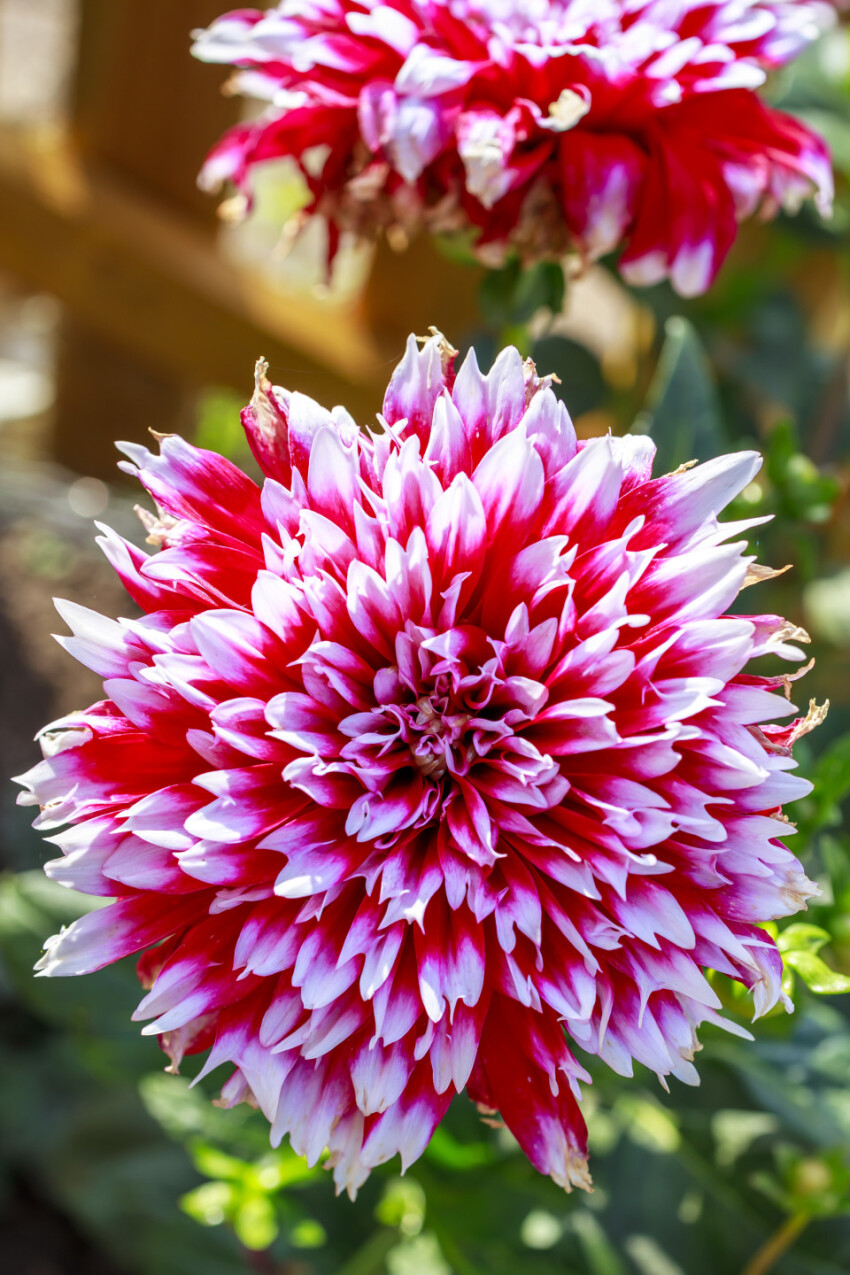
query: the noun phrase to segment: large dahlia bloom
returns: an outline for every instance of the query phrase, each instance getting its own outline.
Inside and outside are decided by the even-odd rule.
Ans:
[[[758,723],[791,714],[788,676],[745,673],[752,656],[801,657],[793,642],[806,636],[776,615],[726,616],[740,588],[761,577],[739,536],[751,523],[718,523],[716,515],[757,472],[759,457],[746,452],[652,479],[653,444],[643,436],[579,441],[549,383],[509,348],[484,377],[471,353],[455,376],[453,351],[438,336],[409,346],[387,389],[380,432],[361,433],[347,413],[268,385],[262,364],[244,426],[265,476],[261,489],[225,459],[166,436],[158,454],[123,445],[159,512],[146,516],[152,555],[106,531],[101,544],[144,616],[115,622],[77,605],[59,604],[74,636],[59,640],[104,679],[105,699],[44,729],[44,759],[22,778],[23,795],[63,853],[46,870],[58,883],[114,899],[47,942],[44,974],[82,974],[145,948],[138,972],[148,991],[136,1012],[172,1058],[210,1048],[204,1071],[229,1062],[223,1102],[251,1101],[312,1162],[327,1148],[337,1184],[353,1193],[372,1167],[400,1153],[404,1167],[420,1156],[455,1093],[500,1113],[535,1166],[565,1187],[588,1184],[576,1049],[629,1076],[634,1062],[691,1084],[699,1023],[724,1023],[705,969],[720,971],[752,989],[758,1014],[781,999],[781,957],[760,922],[794,913],[813,890],[780,838],[792,830],[779,809],[811,787],[792,773],[791,745],[810,718],[783,727]]]
[[[331,257],[342,229],[370,236],[378,229],[475,230],[479,255],[492,264],[513,246],[527,259],[564,254],[570,247],[590,261],[625,245],[619,269],[631,284],[652,284],[668,276],[679,293],[690,295],[707,289],[734,240],[737,221],[759,209],[768,216],[813,194],[826,212],[833,188],[828,153],[822,140],[790,116],[764,106],[756,92],[768,71],[791,60],[834,14],[830,6],[811,0],[371,0],[284,0],[271,10],[238,9],[196,36],[197,57],[240,67],[236,88],[270,103],[264,115],[229,132],[210,154],[201,179],[210,188],[230,179],[250,198],[253,168],[273,158],[290,157],[300,166],[311,195],[304,216],[320,211],[329,219]]]

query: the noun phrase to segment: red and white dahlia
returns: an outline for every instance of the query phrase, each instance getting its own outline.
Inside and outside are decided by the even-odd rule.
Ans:
[[[252,170],[272,158],[290,157],[299,165],[311,193],[305,216],[321,211],[330,221],[332,257],[341,229],[372,236],[380,227],[445,231],[474,227],[477,251],[492,264],[513,246],[528,260],[574,250],[590,261],[625,245],[619,268],[628,282],[649,285],[669,276],[676,291],[689,296],[709,287],[735,238],[737,221],[759,209],[768,216],[813,194],[823,212],[829,209],[833,185],[828,153],[822,140],[799,122],[762,104],[756,92],[769,70],[790,61],[834,15],[831,6],[814,0],[356,0],[285,0],[266,12],[239,8],[196,35],[195,56],[240,67],[236,88],[270,103],[265,115],[230,131],[209,155],[201,182],[211,188],[230,179],[250,198]]]
[[[50,939],[40,969],[49,976],[88,972],[144,948],[139,971],[148,992],[136,1012],[174,1060],[210,1047],[205,1070],[231,1063],[224,1103],[249,1099],[312,1162],[327,1148],[338,1186],[353,1193],[372,1168],[399,1153],[405,1167],[421,1154],[454,1095],[462,1092],[501,1114],[534,1165],[564,1187],[588,1184],[578,1081],[587,1079],[574,1047],[629,1075],[634,1062],[693,1083],[698,1024],[723,1021],[705,969],[721,971],[752,989],[758,1014],[781,999],[781,957],[760,923],[796,912],[813,889],[780,838],[792,830],[779,809],[811,788],[792,774],[791,744],[810,719],[785,727],[757,724],[790,713],[788,677],[746,674],[752,656],[802,657],[792,642],[806,636],[775,615],[726,616],[740,588],[760,576],[739,535],[753,523],[718,524],[716,515],[759,469],[759,457],[746,452],[652,479],[653,443],[643,436],[580,441],[548,382],[509,347],[485,377],[471,352],[456,376],[453,352],[438,334],[419,347],[412,337],[386,392],[380,433],[362,433],[345,411],[269,386],[261,368],[244,427],[266,478],[261,489],[228,461],[169,435],[158,454],[122,445],[159,511],[145,520],[158,552],[149,555],[106,530],[101,544],[144,616],[115,622],[77,605],[59,604],[74,634],[60,641],[105,680],[106,699],[43,730],[44,760],[23,777],[22,802],[42,807],[36,822],[63,851],[46,871],[67,887],[116,899]]]

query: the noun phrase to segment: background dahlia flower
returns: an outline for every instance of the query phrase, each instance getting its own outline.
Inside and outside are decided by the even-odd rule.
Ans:
[[[248,1099],[313,1163],[326,1147],[337,1185],[353,1194],[372,1168],[399,1153],[404,1167],[420,1156],[455,1093],[499,1113],[534,1165],[564,1187],[589,1184],[575,1047],[629,1076],[634,1062],[693,1084],[698,1025],[723,1022],[707,967],[751,988],[758,1015],[782,999],[780,954],[760,923],[796,912],[814,889],[780,838],[792,830],[779,809],[811,788],[792,771],[791,745],[817,714],[784,726],[758,724],[790,715],[789,677],[744,672],[754,655],[796,661],[804,634],[776,615],[726,615],[740,589],[764,576],[739,537],[753,522],[719,524],[716,514],[754,477],[760,458],[744,452],[652,479],[653,444],[645,437],[577,439],[563,404],[512,347],[482,376],[472,352],[455,375],[454,353],[439,335],[409,346],[386,391],[380,432],[362,433],[347,413],[268,385],[262,363],[244,427],[265,476],[261,489],[227,460],[168,435],[155,456],[139,445],[122,447],[159,511],[144,518],[157,552],[148,555],[106,529],[101,544],[144,616],[115,622],[77,605],[58,606],[74,633],[60,642],[104,679],[106,699],[43,730],[44,759],[19,781],[62,854],[46,870],[57,883],[114,899],[48,941],[40,969],[47,975],[83,974],[145,948],[138,970],[147,993],[136,1012],[173,1060],[209,1048],[202,1074],[227,1062],[224,1105]]]
[[[270,104],[263,116],[230,131],[209,155],[201,182],[212,189],[228,179],[249,197],[255,165],[288,155],[299,164],[311,194],[304,216],[321,211],[331,224],[330,257],[343,229],[370,236],[380,227],[448,231],[474,227],[478,254],[492,265],[513,245],[526,260],[561,255],[571,248],[590,261],[625,245],[618,267],[628,282],[644,286],[669,277],[678,293],[691,296],[707,289],[735,239],[737,221],[759,209],[768,216],[813,194],[823,212],[829,209],[833,184],[825,143],[800,122],[763,104],[756,93],[767,71],[791,60],[834,15],[830,5],[805,0],[398,0],[286,0],[266,12],[239,8],[196,35],[195,56],[240,67],[235,87]]]

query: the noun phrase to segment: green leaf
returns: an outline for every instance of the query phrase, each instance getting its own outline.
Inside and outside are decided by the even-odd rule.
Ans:
[[[830,939],[829,933],[820,927],[807,923],[794,923],[786,928],[778,935],[777,944],[779,951],[785,954],[804,952],[816,954]]]
[[[814,810],[813,817],[799,824],[802,836],[810,837],[824,827],[838,825],[841,821],[841,804],[850,793],[850,732],[838,738],[820,757],[808,774],[815,788],[806,801],[813,804]],[[850,572],[847,581],[850,585]]]
[[[250,1171],[251,1166],[234,1156],[228,1154],[204,1142],[196,1141],[191,1144],[190,1149],[196,1168],[208,1178],[227,1181],[242,1181]]]
[[[494,1148],[487,1142],[461,1142],[452,1137],[444,1125],[439,1125],[436,1130],[426,1152],[427,1158],[449,1169],[460,1170],[474,1169],[492,1162],[495,1157]]]
[[[297,1155],[288,1143],[263,1158],[255,1165],[251,1167],[251,1178],[256,1180],[259,1187],[268,1192],[320,1179],[324,1175],[320,1165],[310,1166],[304,1157]]]
[[[558,263],[543,262],[529,269],[524,269],[515,257],[502,269],[489,271],[482,281],[479,294],[479,303],[483,316],[492,327],[498,331],[527,323],[537,312],[545,308],[557,315],[563,307],[565,288],[563,269]]]
[[[261,1251],[269,1248],[280,1232],[273,1205],[266,1195],[251,1193],[242,1197],[234,1211],[233,1220],[234,1229],[241,1243],[251,1251]]]
[[[574,420],[585,413],[602,407],[605,402],[606,386],[598,358],[584,346],[564,336],[558,335],[547,335],[536,340],[532,347],[532,357],[541,375],[555,374],[562,384],[553,386],[558,396],[562,398]]]
[[[801,450],[798,431],[793,421],[785,419],[777,423],[769,434],[766,445],[766,474],[771,483],[778,501],[776,512],[789,519],[820,523],[827,520],[839,492],[839,486],[834,478],[821,474],[814,462]]]
[[[818,956],[811,951],[794,951],[785,956],[786,964],[791,966],[813,992],[828,995],[850,992],[850,977],[833,970]]]
[[[204,1183],[199,1187],[183,1196],[180,1201],[180,1206],[186,1214],[204,1226],[214,1226],[222,1224],[231,1212],[235,1196],[235,1189],[231,1183],[217,1181]]]
[[[231,1145],[252,1115],[246,1107],[226,1110],[213,1106],[208,1093],[198,1086],[192,1087],[189,1078],[164,1072],[146,1074],[139,1083],[139,1095],[148,1112],[172,1139],[183,1142],[195,1137],[207,1144],[228,1139]]]
[[[665,323],[665,339],[643,411],[635,422],[634,432],[649,434],[658,448],[657,473],[669,472],[690,460],[706,460],[725,450],[728,445],[723,428],[717,391],[712,371],[701,341],[691,323],[681,316],[674,316]]]

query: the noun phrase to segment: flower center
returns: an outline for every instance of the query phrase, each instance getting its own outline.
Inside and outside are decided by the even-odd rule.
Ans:
[[[379,793],[404,771],[414,767],[433,789],[441,789],[443,778],[464,777],[512,735],[512,722],[505,720],[509,705],[491,703],[495,682],[490,672],[460,670],[423,677],[415,687],[400,679],[398,669],[392,669],[379,679],[379,702],[368,713],[358,713],[342,720],[339,729],[349,740],[341,751],[342,758],[356,769],[368,790]]]
[[[440,778],[448,771],[456,772],[469,764],[474,750],[464,743],[471,714],[460,711],[451,711],[452,707],[445,696],[434,697],[423,695],[418,698],[408,714],[408,731],[407,742],[416,765],[427,777]]]

